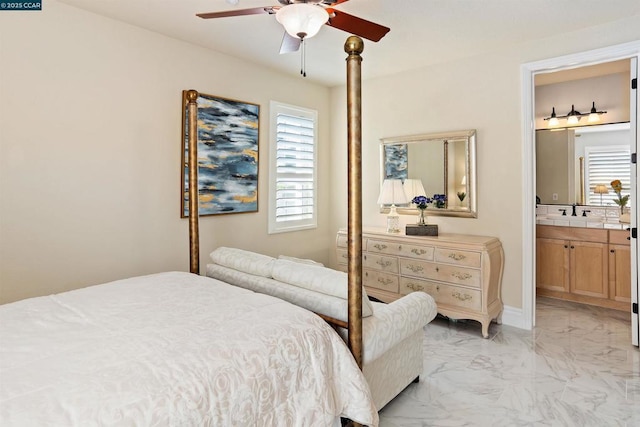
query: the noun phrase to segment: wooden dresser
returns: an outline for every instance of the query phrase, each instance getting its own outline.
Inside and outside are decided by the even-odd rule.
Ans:
[[[363,233],[363,283],[368,294],[388,303],[414,291],[424,291],[435,298],[439,313],[453,319],[472,319],[481,323],[483,337],[487,338],[489,325],[492,320],[501,323],[503,304],[501,298],[501,286],[504,256],[502,245],[497,238],[490,237],[443,233],[438,236],[407,236],[403,233],[391,234],[382,229],[364,228]],[[337,256],[339,269],[347,271],[347,230],[340,230],[337,235]]]

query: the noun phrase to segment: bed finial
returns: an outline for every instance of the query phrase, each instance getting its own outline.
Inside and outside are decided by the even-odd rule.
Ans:
[[[363,52],[364,48],[364,42],[360,37],[356,36],[351,36],[346,40],[344,48],[345,52],[351,55],[359,55]]]
[[[348,277],[348,344],[358,366],[362,369],[362,182],[361,149],[361,67],[362,59],[360,55],[364,48],[363,40],[356,36],[350,36],[345,43],[344,48],[349,55],[346,60],[347,64],[347,105],[348,127]]]
[[[188,147],[189,193],[189,232],[190,254],[190,273],[199,274],[199,227],[198,223],[199,217],[199,208],[198,203],[199,199],[198,190],[198,177],[197,144],[198,139],[197,118],[197,99],[199,95],[196,90],[188,90],[186,96],[188,104],[188,119],[189,127],[188,132],[189,136]]]

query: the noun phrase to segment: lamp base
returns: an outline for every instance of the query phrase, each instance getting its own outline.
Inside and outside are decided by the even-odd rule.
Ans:
[[[438,236],[438,226],[435,224],[429,224],[427,225],[406,225],[406,235],[432,236]]]

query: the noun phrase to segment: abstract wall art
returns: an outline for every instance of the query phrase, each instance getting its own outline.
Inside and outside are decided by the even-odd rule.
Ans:
[[[259,117],[260,105],[200,93],[197,100],[198,112],[198,168],[199,212],[200,216],[235,213],[258,212],[258,159],[259,137]],[[188,194],[189,184],[188,169],[188,139],[189,125],[188,121],[186,91],[182,91],[182,159],[181,218],[189,217]]]

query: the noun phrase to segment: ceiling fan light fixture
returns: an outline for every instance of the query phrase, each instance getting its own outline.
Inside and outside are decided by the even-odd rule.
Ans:
[[[322,26],[328,21],[329,16],[323,7],[314,4],[300,3],[294,3],[280,8],[276,13],[276,18],[278,22],[282,24],[289,35],[302,39],[307,39],[317,34]]]

